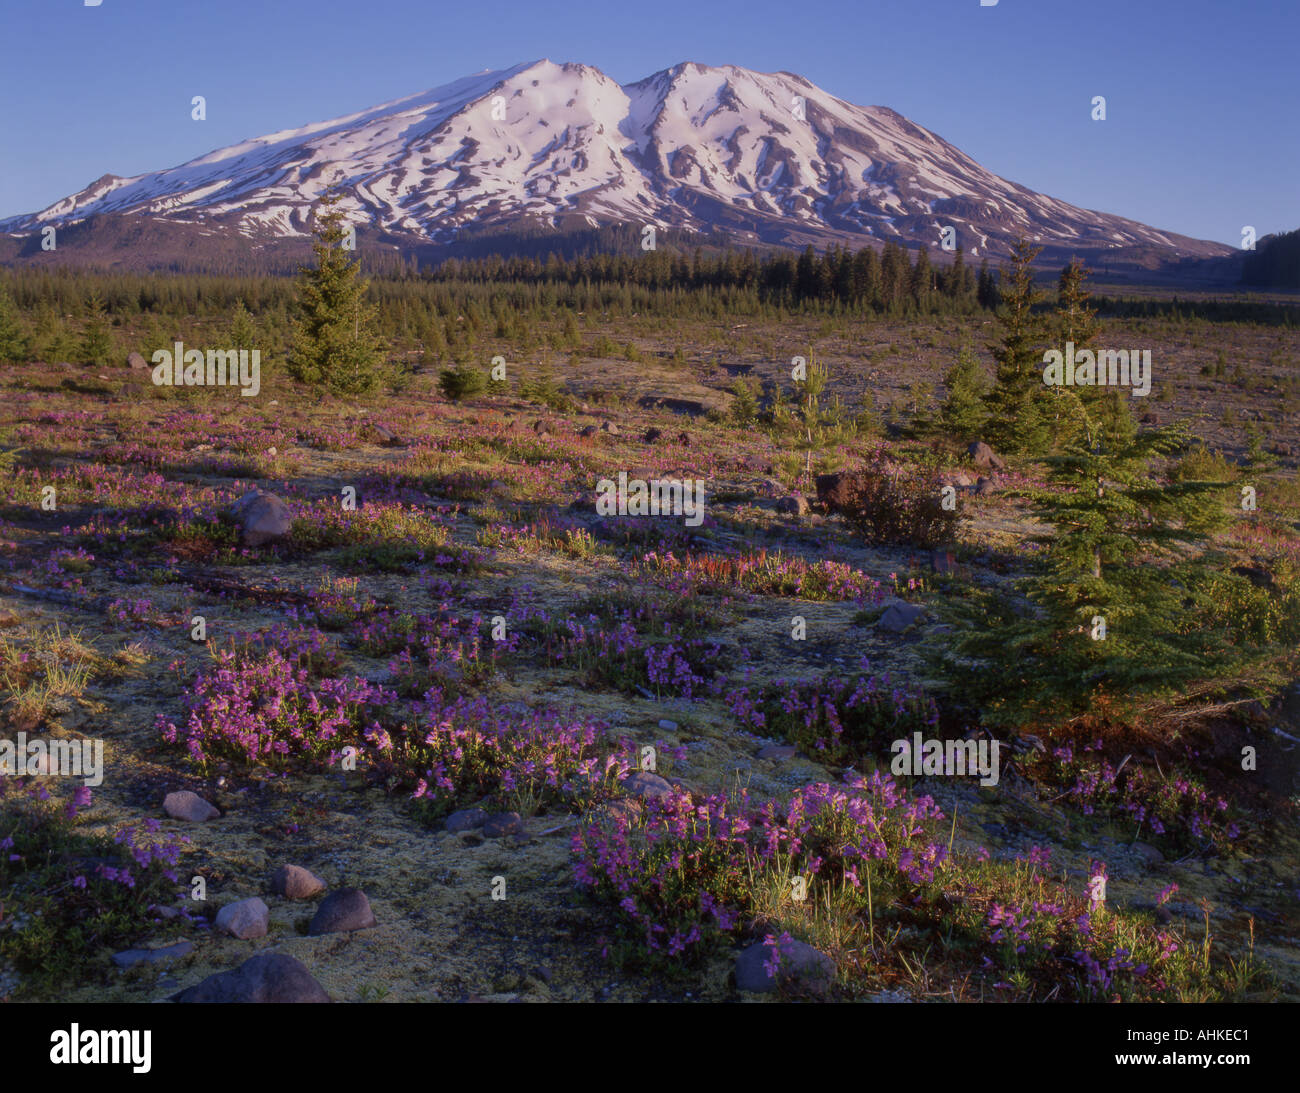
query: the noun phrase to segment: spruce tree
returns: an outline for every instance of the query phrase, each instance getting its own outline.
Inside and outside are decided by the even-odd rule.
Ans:
[[[995,276],[990,272],[987,258],[983,258],[977,279],[976,300],[979,307],[986,310],[996,310],[1000,304],[1000,294]]]
[[[1202,552],[1206,536],[1225,519],[1222,503],[1207,494],[1227,488],[1220,482],[1166,482],[1153,470],[1153,461],[1184,447],[1187,438],[1180,428],[1150,430],[1118,443],[1107,443],[1103,428],[1089,418],[1082,402],[1072,390],[1065,395],[1082,421],[1059,455],[1044,457],[1050,488],[1030,491],[1036,520],[1050,530],[1034,539],[1043,549],[1036,572],[1015,585],[1028,610],[986,593],[958,612],[970,626],[948,659],[989,725],[1079,715],[1105,694],[1111,700],[1172,692],[1182,684],[1212,678],[1239,663],[1220,614],[1203,594],[1213,570]]]
[[[0,363],[11,364],[20,364],[29,360],[30,343],[19,320],[15,304],[6,286],[0,285]]]
[[[1034,311],[1042,296],[1034,284],[1032,263],[1042,249],[1021,238],[1013,246],[1011,268],[997,319],[1002,335],[1000,343],[988,346],[996,362],[995,383],[987,402],[991,417],[990,434],[995,445],[1008,452],[1042,454],[1050,441],[1051,419],[1047,409],[1045,386],[1042,381],[1043,347],[1049,336],[1046,321]]]
[[[97,293],[92,292],[86,301],[85,308],[87,319],[80,346],[80,356],[83,363],[102,367],[107,366],[113,351],[113,342],[104,305]]]
[[[258,347],[257,327],[242,298],[237,300],[230,320],[227,338],[230,348],[251,350]]]
[[[313,248],[317,267],[300,267],[298,283],[298,300],[290,360],[290,373],[301,382],[321,385],[332,394],[363,394],[373,390],[380,380],[379,371],[386,345],[376,331],[376,309],[364,300],[370,282],[360,275],[360,261],[349,257],[343,245],[346,234],[337,193],[322,198],[316,217]]]
[[[945,376],[946,396],[939,410],[939,424],[948,435],[964,442],[977,439],[982,435],[988,419],[988,412],[984,403],[988,385],[987,376],[977,360],[970,346],[962,345],[957,361]]]
[[[1096,339],[1100,329],[1095,310],[1089,306],[1090,294],[1085,283],[1090,273],[1077,257],[1063,268],[1059,279],[1056,318],[1057,348],[1064,353],[1067,342],[1072,342],[1076,355],[1083,349],[1097,350]],[[1132,438],[1136,431],[1126,392],[1097,386],[1075,388],[1088,411],[1090,419],[1100,427],[1105,438],[1114,443],[1121,443]],[[1066,415],[1059,397],[1056,401],[1058,426],[1077,415]],[[1058,397],[1064,389],[1053,388]]]

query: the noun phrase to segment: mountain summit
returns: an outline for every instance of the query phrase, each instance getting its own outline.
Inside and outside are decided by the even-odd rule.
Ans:
[[[40,212],[0,221],[0,232],[13,235],[124,216],[158,227],[201,226],[203,235],[231,234],[263,244],[309,234],[313,203],[332,186],[343,189],[342,207],[352,222],[399,244],[450,244],[490,232],[654,225],[740,246],[899,243],[938,247],[944,227],[956,230],[950,238],[970,256],[1000,256],[1022,234],[1045,246],[1045,257],[1110,252],[1115,259],[1161,261],[1226,254],[1229,248],[1076,207],[1008,182],[942,139],[886,107],[846,104],[797,75],[683,63],[623,86],[591,66],[541,61],[473,76],[352,115],[248,140],[172,168],[127,179],[109,174]]]

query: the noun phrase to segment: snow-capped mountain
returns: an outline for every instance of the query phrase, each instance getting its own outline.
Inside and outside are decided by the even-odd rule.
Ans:
[[[198,225],[203,235],[234,234],[262,242],[310,234],[313,204],[331,187],[340,187],[349,220],[393,240],[441,245],[493,229],[656,225],[739,245],[897,242],[939,246],[944,227],[955,228],[955,241],[971,256],[1004,255],[1011,240],[1025,234],[1055,253],[1143,253],[1169,259],[1218,255],[1230,250],[1048,198],[993,174],[944,140],[887,108],[851,106],[796,75],[685,63],[623,86],[593,67],[542,61],[464,78],[433,90],[340,118],[247,141],[169,169],[128,178],[109,175],[39,212],[0,221],[0,232],[16,235],[108,217],[142,218],[155,226]]]

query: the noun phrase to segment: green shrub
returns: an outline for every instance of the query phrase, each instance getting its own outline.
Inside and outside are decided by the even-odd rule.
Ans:
[[[447,398],[457,401],[483,393],[488,387],[487,377],[483,371],[470,367],[459,366],[454,369],[447,369],[440,372],[439,388]]]

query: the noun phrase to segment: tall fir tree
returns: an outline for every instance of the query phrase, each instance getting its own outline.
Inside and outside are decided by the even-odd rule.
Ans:
[[[80,345],[80,356],[83,363],[104,367],[108,365],[114,347],[105,305],[97,293],[91,292],[84,306],[86,320]]]
[[[323,198],[317,211],[313,247],[317,266],[299,268],[297,308],[290,357],[290,370],[294,378],[309,384],[319,384],[332,394],[364,395],[377,387],[386,344],[376,331],[377,311],[365,298],[370,282],[361,276],[359,259],[351,258],[344,244],[348,236],[337,192]]]
[[[20,364],[27,361],[30,353],[30,342],[19,319],[16,306],[6,286],[0,284],[0,363],[9,364]]]
[[[1152,464],[1185,446],[1187,438],[1181,429],[1150,430],[1113,444],[1071,390],[1064,395],[1081,421],[1059,454],[1042,459],[1048,471],[1048,488],[1030,491],[1035,519],[1049,530],[1034,539],[1043,548],[1036,573],[1017,582],[1017,592],[1029,600],[1027,611],[989,594],[956,611],[974,624],[956,642],[948,661],[968,698],[980,705],[983,719],[991,725],[1078,716],[1102,697],[1123,703],[1139,696],[1171,693],[1181,685],[1231,671],[1242,660],[1225,633],[1225,623],[1206,593],[1210,578],[1221,578],[1203,551],[1207,536],[1225,520],[1223,503],[1207,494],[1226,489],[1221,482],[1165,482]]]
[[[1000,304],[1000,294],[995,275],[990,271],[987,257],[981,260],[976,289],[976,301],[979,307],[986,310],[996,310]]]
[[[1011,265],[997,318],[1002,341],[989,347],[996,363],[995,383],[988,399],[990,439],[1006,452],[1043,455],[1051,441],[1051,416],[1047,407],[1047,394],[1042,379],[1043,347],[1049,337],[1047,323],[1035,310],[1043,297],[1035,285],[1032,264],[1042,250],[1022,238],[1013,245]]]
[[[1058,284],[1056,322],[1057,348],[1064,352],[1067,342],[1073,343],[1076,355],[1082,349],[1097,350],[1096,340],[1100,329],[1095,310],[1090,305],[1090,294],[1086,284],[1089,272],[1077,257],[1062,269]],[[1125,391],[1097,386],[1083,386],[1076,389],[1088,410],[1089,418],[1099,426],[1106,440],[1120,445],[1134,436],[1137,430],[1129,405],[1129,396]],[[1063,404],[1058,397],[1056,403],[1061,423],[1077,416],[1063,414]]]
[[[251,350],[259,347],[257,327],[242,298],[236,301],[229,324],[227,337],[230,348]]]
[[[946,396],[939,409],[938,423],[948,435],[964,442],[975,440],[982,436],[988,419],[988,412],[984,401],[988,387],[987,376],[969,345],[965,343],[961,348],[957,361],[945,376]]]

